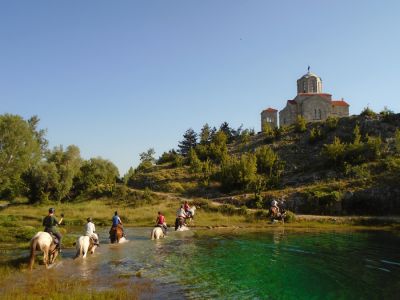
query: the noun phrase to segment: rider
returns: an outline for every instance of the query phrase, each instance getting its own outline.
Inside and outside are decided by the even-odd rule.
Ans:
[[[192,216],[192,212],[190,211],[190,207],[187,200],[186,202],[185,200],[184,205],[184,210],[187,216],[187,218],[191,218]]]
[[[158,215],[156,221],[156,225],[154,226],[158,227],[157,226],[161,228],[163,231],[164,235],[168,234],[167,233],[167,226],[165,220],[165,216],[159,211],[158,210]]]
[[[93,222],[91,217],[88,217],[87,220],[87,224],[85,226],[85,235],[91,238],[94,242],[96,245],[98,242],[98,237],[96,233],[95,232],[95,226]]]
[[[63,214],[61,214],[61,218],[59,222],[54,216],[55,212],[55,208],[50,208],[48,211],[48,215],[43,219],[43,223],[42,223],[45,227],[44,231],[52,234],[57,237],[58,240],[57,247],[61,253],[61,244],[62,236],[59,232],[56,226],[61,224],[63,220]]]
[[[116,210],[112,219],[112,228],[118,227],[121,228],[123,236],[125,236],[123,225],[121,220],[119,216],[118,217],[118,213]]]
[[[281,211],[280,210],[278,206],[278,203],[274,198],[271,202],[271,205],[270,210],[273,214],[277,214]]]
[[[186,218],[187,218],[187,215],[184,209],[184,205],[181,205],[179,209],[177,211],[177,218],[182,219],[182,223],[184,223]]]

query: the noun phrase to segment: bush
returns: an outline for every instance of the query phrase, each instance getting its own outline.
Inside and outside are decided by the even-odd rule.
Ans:
[[[368,107],[364,108],[360,115],[363,116],[374,118],[378,115],[371,109],[367,106]]]
[[[400,154],[400,132],[399,128],[397,128],[395,134],[395,150],[397,154]]]
[[[303,116],[299,115],[298,114],[297,119],[295,126],[296,132],[297,132],[301,133],[306,131],[307,129],[306,124],[307,124],[306,120]]]
[[[296,218],[296,215],[292,212],[287,210],[285,214],[284,222],[285,221],[287,223],[291,223],[295,222]]]
[[[326,159],[329,163],[336,164],[341,163],[343,160],[345,156],[346,150],[346,146],[345,144],[341,142],[340,138],[336,137],[335,136],[333,143],[331,144],[325,144],[323,150],[322,149],[322,154]]]
[[[345,175],[352,178],[358,179],[367,180],[371,178],[371,174],[369,169],[367,165],[363,164],[364,165],[353,166],[349,164],[346,163],[345,166]]]
[[[331,131],[332,130],[336,129],[338,125],[339,118],[337,117],[335,117],[329,116],[326,120],[325,122],[327,129]]]
[[[315,127],[310,130],[309,142],[312,144],[322,139],[323,137],[322,133],[320,128],[315,128]]]

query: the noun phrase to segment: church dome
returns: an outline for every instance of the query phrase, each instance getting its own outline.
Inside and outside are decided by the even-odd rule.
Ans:
[[[312,74],[308,68],[308,72],[299,79],[297,81],[297,88],[298,94],[303,93],[322,93],[322,81],[320,77],[313,73]]]

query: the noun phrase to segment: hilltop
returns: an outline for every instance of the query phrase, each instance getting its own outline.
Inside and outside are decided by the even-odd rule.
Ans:
[[[272,199],[277,199],[283,206],[297,213],[308,213],[338,215],[361,214],[384,215],[400,213],[400,188],[397,184],[400,176],[400,114],[385,112],[378,114],[366,109],[361,115],[341,118],[329,118],[324,122],[306,123],[300,118],[295,125],[273,129],[267,127],[257,134],[245,129],[232,137],[222,135],[223,130],[215,131],[213,137],[204,138],[204,132],[200,132],[200,142],[196,143],[191,140],[183,156],[174,151],[164,153],[154,166],[145,160],[137,169],[125,178],[129,187],[170,193],[186,197],[211,199],[218,202],[253,208],[267,208]]]

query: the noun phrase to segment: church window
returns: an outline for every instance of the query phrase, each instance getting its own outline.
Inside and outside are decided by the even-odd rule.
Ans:
[[[319,119],[322,119],[322,113],[320,108],[319,111]]]
[[[315,114],[314,115],[314,119],[317,119],[317,110],[315,108],[314,112]]]

